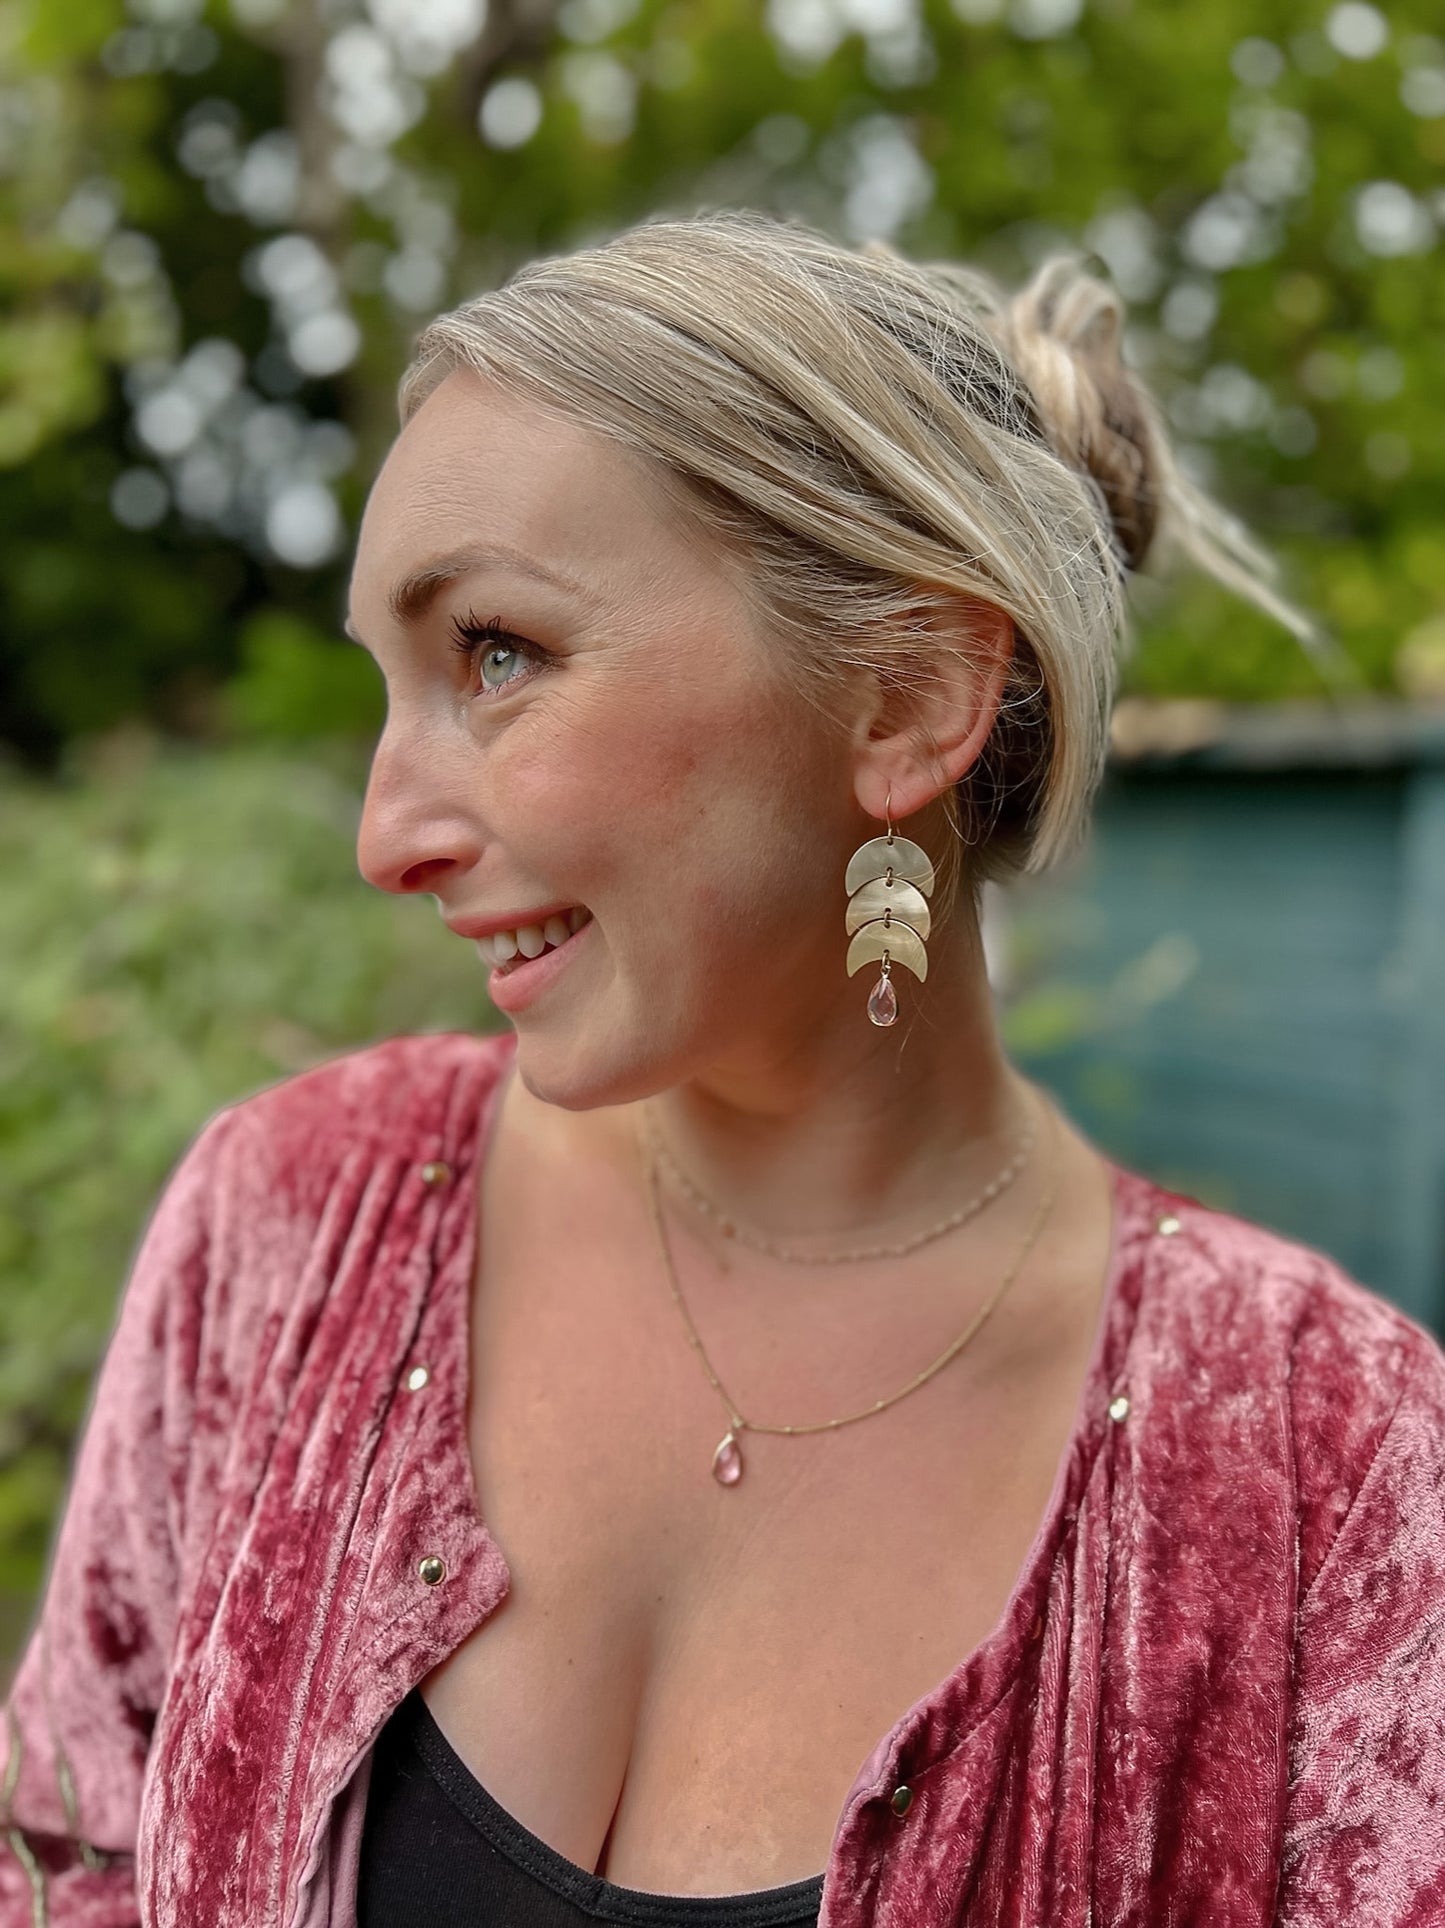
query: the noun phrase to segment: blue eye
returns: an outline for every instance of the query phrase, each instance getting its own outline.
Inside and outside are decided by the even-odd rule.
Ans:
[[[481,688],[489,694],[498,693],[520,679],[514,675],[506,675],[499,684],[486,681],[489,666],[495,670],[500,659],[515,658],[527,658],[539,663],[544,654],[540,649],[505,629],[499,618],[495,617],[481,623],[473,618],[452,620],[452,647],[469,662],[486,646],[480,660]]]

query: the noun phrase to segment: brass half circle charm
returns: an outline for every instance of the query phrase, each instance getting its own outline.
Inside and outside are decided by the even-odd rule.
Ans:
[[[878,878],[864,885],[850,898],[845,921],[846,931],[850,936],[863,925],[891,910],[894,921],[903,920],[914,929],[919,937],[926,941],[931,932],[931,913],[924,894],[912,884],[896,878],[891,885]]]
[[[846,892],[850,896],[865,883],[884,877],[890,865],[895,876],[917,886],[925,896],[931,895],[934,887],[934,871],[931,861],[921,847],[907,838],[895,836],[892,843],[884,836],[869,840],[855,851],[848,864],[845,880]]]
[[[886,927],[880,918],[862,927],[852,939],[847,953],[846,970],[850,977],[865,964],[874,960],[881,960],[886,951],[892,964],[904,964],[922,983],[927,977],[927,959],[925,947],[918,934],[906,924],[896,921]]]

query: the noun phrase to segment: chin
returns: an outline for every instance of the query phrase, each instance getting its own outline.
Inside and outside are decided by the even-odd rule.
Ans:
[[[581,1037],[565,1032],[549,1035],[542,1026],[533,1031],[524,1020],[515,1026],[517,1039],[515,1074],[531,1098],[574,1113],[630,1103],[652,1095],[672,1082],[657,1055],[655,1041],[631,1040],[620,1026],[602,1037],[584,1030]]]

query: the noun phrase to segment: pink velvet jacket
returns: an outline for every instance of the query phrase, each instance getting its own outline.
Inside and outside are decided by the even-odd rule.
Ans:
[[[0,1926],[315,1928],[352,1923],[371,1744],[405,1693],[492,1613],[508,1585],[503,1553],[480,1518],[465,1425],[478,1166],[514,1038],[403,1036],[332,1061],[222,1110],[197,1137],[152,1212],[96,1389],[41,1609],[8,1705],[0,1788]],[[846,1799],[826,1870],[825,1928],[1141,1928],[1445,1924],[1445,1357],[1433,1341],[1319,1254],[1115,1169],[1115,1244],[1094,1357],[1050,1505],[997,1629],[880,1740]],[[889,1798],[904,1783],[913,1797],[901,1818]]]

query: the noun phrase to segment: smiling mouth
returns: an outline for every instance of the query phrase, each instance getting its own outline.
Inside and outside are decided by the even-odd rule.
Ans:
[[[581,906],[567,912],[554,914],[541,925],[525,925],[514,931],[502,931],[474,941],[482,960],[504,975],[564,944],[591,920],[592,913]]]

